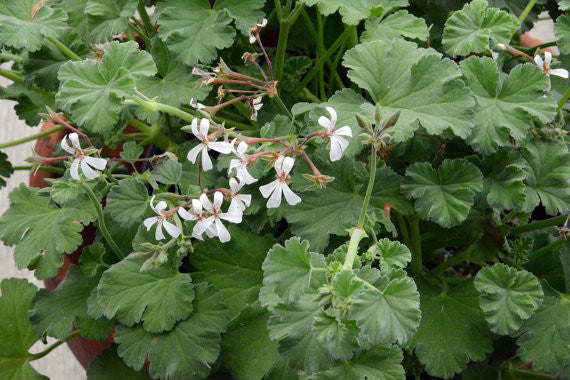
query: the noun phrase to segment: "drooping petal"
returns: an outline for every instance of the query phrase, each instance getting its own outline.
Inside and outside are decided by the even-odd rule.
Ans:
[[[268,198],[273,192],[280,182],[280,180],[276,179],[270,183],[262,186],[260,186],[259,190],[264,198]]]
[[[81,147],[78,134],[76,133],[73,133],[69,134],[69,139],[71,140],[73,147],[79,150],[81,150]]]
[[[337,129],[334,133],[335,135],[346,136],[352,137],[352,132],[350,128],[351,127],[345,126],[344,127]]]
[[[211,213],[215,212],[213,210],[212,204],[208,198],[206,194],[202,193],[204,194],[201,194],[199,199],[203,208],[207,210],[207,211]]]
[[[558,69],[554,69],[550,70],[550,75],[553,75],[561,77],[566,79],[569,77],[569,73],[566,69],[562,69],[560,68]]]
[[[318,120],[318,124],[322,127],[324,128],[328,131],[332,130],[333,126],[331,122],[328,118],[324,116],[320,116]]]
[[[221,192],[217,191],[214,194],[213,208],[217,210],[220,210],[223,200],[223,195]]]
[[[60,144],[62,149],[68,153],[73,154],[75,153],[75,151],[69,144],[67,140],[67,136],[64,136]]]
[[[191,126],[192,132],[196,138],[200,139],[200,133],[198,127],[198,119],[196,118],[195,117],[192,121]]]
[[[143,222],[143,223],[146,228],[148,232],[152,226],[158,221],[158,217],[148,217],[150,218],[146,218]]]
[[[269,208],[275,208],[279,207],[281,203],[282,193],[284,182],[279,182],[270,198],[268,200],[266,207]]]
[[[82,157],[84,158],[80,159],[80,163],[81,169],[85,177],[90,180],[93,179],[100,177],[100,173],[92,169],[85,160],[86,157]]]
[[[167,207],[167,203],[164,201],[160,201],[155,207],[155,211],[157,214],[161,214],[161,211],[165,210]]]
[[[70,170],[70,174],[72,178],[76,180],[80,180],[79,172],[78,171],[80,160],[81,159],[74,159],[71,164]]]
[[[330,140],[330,152],[329,156],[331,161],[334,162],[340,160],[342,157],[343,151],[341,145],[336,137],[331,137]]]
[[[164,220],[163,223],[163,225],[166,230],[168,234],[174,238],[176,238],[181,234],[181,230],[175,225],[166,220]]]
[[[544,62],[542,58],[541,59],[540,55],[536,55],[535,54],[534,61],[542,70],[544,63]]]
[[[247,184],[251,184],[257,182],[258,179],[257,179],[250,175],[250,174],[248,171],[246,166],[244,165],[237,173],[237,175],[243,178],[246,185]]]
[[[207,218],[197,222],[194,227],[193,230],[193,235],[202,235],[214,221],[215,217],[211,216]]]
[[[210,122],[208,119],[204,118],[202,118],[200,122],[200,135],[204,137],[204,138],[208,135],[209,125],[210,127]]]
[[[295,161],[296,160],[291,157],[285,157],[282,167],[282,172],[287,175],[287,173],[288,175],[293,167]]]
[[[236,198],[240,200],[245,206],[249,207],[251,203],[252,195],[250,194],[241,194],[236,196]]]
[[[190,150],[187,155],[187,158],[190,162],[195,163],[198,155],[199,153],[203,148],[203,144],[200,143]]]
[[[337,114],[334,108],[327,106],[326,109],[329,113],[331,117],[330,121],[333,126],[333,129],[336,124],[337,120]]]
[[[163,221],[162,219],[158,221],[157,226],[155,232],[155,239],[158,240],[162,240],[166,237],[165,236],[162,229]]]
[[[552,59],[552,53],[548,51],[547,51],[544,53],[545,57],[545,63],[549,66],[551,65]]]
[[[301,198],[299,196],[292,192],[292,191],[286,183],[283,183],[282,189],[286,200],[288,204],[292,206],[297,204],[301,202]]]
[[[233,207],[231,204],[226,213],[219,214],[219,217],[232,223],[241,223],[242,219],[243,213],[239,207],[234,205]]]
[[[202,150],[201,156],[202,158],[202,167],[203,171],[208,171],[212,169],[213,167],[213,165],[208,153],[207,146],[204,146]]]
[[[107,161],[106,159],[94,157],[87,156],[83,158],[88,164],[96,169],[101,170],[105,169],[106,165],[107,165]]]
[[[179,216],[186,220],[188,220],[193,221],[198,219],[196,215],[190,213],[185,209],[182,207],[181,206],[178,210],[178,212]]]
[[[227,142],[224,142],[220,141],[218,142],[208,142],[208,148],[209,148],[223,154],[227,154],[231,153],[232,149],[231,144]]]
[[[230,241],[231,237],[230,233],[220,220],[221,219],[216,219],[215,222],[216,227],[217,231],[217,235],[220,241],[220,242],[224,243]]]

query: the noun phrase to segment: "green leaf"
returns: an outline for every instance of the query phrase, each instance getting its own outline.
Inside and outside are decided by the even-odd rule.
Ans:
[[[137,143],[133,141],[130,141],[123,144],[122,150],[120,153],[120,157],[124,160],[135,160],[137,159],[143,154],[144,150],[141,146],[137,145]]]
[[[431,375],[446,378],[451,378],[465,368],[470,361],[482,361],[493,349],[491,335],[479,305],[479,296],[471,281],[467,281],[449,291],[440,293],[430,288],[421,287],[421,307],[422,319],[418,331],[409,344],[414,350],[420,362],[425,365],[427,373]]]
[[[301,241],[300,237],[293,237],[285,242],[285,246],[276,243],[269,251],[263,265],[263,285],[269,287],[275,283],[274,292],[286,302],[296,301],[311,288],[326,281],[325,270],[325,259],[323,255],[317,253],[309,252],[309,242],[305,240]]]
[[[570,0],[560,0],[558,3],[559,9],[563,11],[569,10],[570,8]]]
[[[520,26],[520,24],[516,17],[508,13],[497,8],[487,8],[488,4],[487,0],[474,0],[470,3],[465,5],[461,10],[453,12],[445,24],[442,43],[446,51],[453,57],[460,56],[465,56],[471,53],[482,53],[492,48],[498,44],[508,44],[511,38]]]
[[[149,378],[145,370],[135,371],[128,367],[122,359],[117,355],[115,346],[112,346],[96,357],[90,364],[86,374],[89,380],[107,380],[111,379],[132,380],[144,380]]]
[[[490,57],[471,57],[461,62],[461,67],[467,83],[475,98],[475,126],[471,135],[467,140],[477,151],[486,154],[494,153],[499,147],[509,145],[511,137],[519,141],[525,139],[534,119],[539,119],[543,124],[551,121],[556,114],[556,103],[549,93],[550,85],[549,79],[536,65],[530,64],[517,65],[503,81],[501,77],[497,65]]]
[[[128,227],[140,223],[149,205],[149,199],[147,190],[143,182],[137,178],[128,178],[120,181],[118,185],[112,187],[108,194],[105,210],[109,212],[112,217],[123,226]]]
[[[347,229],[351,228],[357,223],[368,180],[368,174],[361,163],[347,158],[332,164],[328,159],[328,152],[322,152],[311,157],[315,164],[323,174],[335,177],[334,181],[328,184],[326,188],[313,191],[306,191],[301,194],[303,207],[297,207],[283,206],[284,216],[291,225],[292,233],[310,241],[312,248],[316,251],[322,251],[328,243],[330,234],[344,236],[348,235]],[[391,203],[397,211],[407,215],[411,210],[410,203],[401,195],[399,187],[401,177],[388,168],[379,168],[376,173],[375,182],[370,202],[370,210],[381,209],[386,203]],[[299,186],[304,188],[307,184],[306,180],[293,178],[293,187]],[[295,173],[302,173],[304,163],[299,163],[299,167],[295,169]],[[308,165],[304,172],[310,173]]]
[[[431,220],[446,228],[457,226],[465,220],[473,203],[475,193],[481,191],[483,187],[483,176],[478,168],[464,159],[445,159],[437,171],[427,162],[417,163],[408,167],[401,188],[403,193],[410,198],[416,199],[415,209],[424,220]]]
[[[499,150],[498,152],[481,160],[481,169],[484,175],[484,188],[483,192],[487,194],[487,202],[493,207],[503,210],[510,210],[518,207],[525,201],[525,186],[523,181],[525,180],[525,170],[526,163],[518,152],[505,150]]]
[[[570,360],[570,347],[568,343],[570,340],[570,326],[568,322],[570,319],[570,296],[559,293],[549,288],[545,288],[545,295],[543,303],[537,311],[524,324],[522,329],[523,334],[516,340],[519,347],[518,354],[524,362],[532,362],[533,369],[537,371],[556,372],[568,367]]]
[[[296,86],[302,79],[302,77],[306,72],[312,65],[312,60],[305,56],[293,56],[295,57],[290,57],[285,60],[283,71],[283,76],[278,85],[283,89],[289,92],[294,91]],[[293,113],[293,108],[296,106],[293,106],[292,111]]]
[[[229,11],[215,7],[211,9],[208,0],[169,0],[159,3],[157,11],[159,27],[158,35],[167,45],[173,56],[188,66],[192,66],[199,62],[204,63],[209,63],[217,58],[217,50],[226,48],[232,45],[235,35],[234,29],[229,25],[232,20]]]
[[[161,162],[152,170],[151,174],[157,182],[167,185],[179,184],[182,174],[182,164],[174,160],[169,159]]]
[[[371,349],[361,352],[348,362],[339,362],[334,366],[326,371],[312,375],[309,379],[314,380],[367,380],[371,379],[380,380],[396,380],[405,378],[405,371],[401,364],[403,357],[401,349],[395,346],[387,345],[378,345]]]
[[[570,208],[570,155],[565,144],[560,142],[550,142],[535,140],[525,146],[522,152],[523,157],[527,162],[525,169],[526,178],[525,183],[527,185],[526,192],[526,199],[523,207],[523,211],[530,212],[541,202],[549,215],[554,215],[567,212]]]
[[[149,333],[140,327],[132,328],[118,327],[114,339],[119,344],[118,353],[128,365],[137,370],[142,368],[147,357],[150,362],[150,375],[154,378],[205,378],[210,371],[220,352],[221,333],[225,331],[228,320],[227,310],[222,301],[222,294],[212,286],[203,283],[195,285],[195,298],[193,302],[193,311],[187,319],[178,323],[171,332],[156,335]]]
[[[38,5],[36,0],[2,0],[0,3],[0,24],[3,26],[0,29],[0,43],[6,46],[29,51],[35,51],[39,49],[44,42],[44,38],[57,38],[63,31],[66,27],[67,14],[61,9],[55,9],[44,3]]]
[[[28,319],[28,312],[32,308],[34,296],[36,292],[36,287],[25,280],[12,278],[13,279],[4,279],[0,284],[1,293],[0,302],[0,340],[2,343],[0,346],[0,377],[4,379],[23,380],[34,380],[47,379],[47,377],[43,376],[38,373],[30,366],[29,362],[31,358],[27,351],[37,340],[37,336],[33,333],[31,325]]]
[[[6,154],[2,152],[0,152],[0,189],[7,185],[5,179],[8,179],[14,171],[12,166]]]
[[[264,16],[263,8],[265,4],[265,0],[217,0],[214,4],[213,10],[217,11],[226,10],[233,19],[237,28],[242,34],[247,35],[250,28],[254,27],[256,23],[260,22]]]
[[[386,40],[397,38],[402,38],[415,39],[425,41],[429,35],[429,31],[424,19],[413,16],[404,10],[400,10],[383,19],[379,18],[372,18],[366,21],[365,25],[365,29],[361,36],[361,41]]]
[[[528,319],[541,304],[543,297],[543,291],[537,278],[532,274],[523,270],[519,271],[504,264],[496,264],[491,267],[483,268],[478,272],[474,282],[474,286],[480,294],[480,306],[491,329],[495,333],[501,335],[510,335],[519,329],[524,320]]]
[[[113,35],[122,33],[128,29],[128,19],[133,16],[136,10],[137,4],[137,0],[88,0],[84,10],[87,20],[87,26],[91,41],[97,43],[108,41],[112,39]]]
[[[203,242],[195,242],[194,251],[191,255],[191,263],[199,272],[193,275],[195,281],[203,280],[214,285],[222,292],[224,300],[228,308],[229,314],[232,319],[238,315],[243,308],[257,301],[263,279],[262,264],[269,250],[276,240],[269,236],[262,236],[241,230],[243,229],[228,227],[232,238],[230,242],[222,243],[215,239],[209,239]]]
[[[564,14],[557,18],[554,28],[555,34],[558,39],[557,46],[564,55],[570,53],[570,15]]]
[[[0,87],[0,99],[14,100],[18,103],[13,107],[19,119],[24,120],[28,126],[36,127],[40,123],[41,119],[39,113],[45,112],[47,106],[55,108],[53,98],[33,91],[24,85],[14,83],[7,87]]]
[[[322,14],[326,16],[336,12],[337,10],[341,14],[343,23],[351,25],[356,25],[362,20],[367,19],[373,15],[373,10],[376,8],[380,9],[385,15],[395,9],[408,6],[408,0],[363,0],[359,1],[345,0],[302,0],[302,2],[309,6],[318,5],[318,9]]]
[[[189,274],[183,274],[167,265],[163,265],[155,269],[142,272],[140,270],[146,258],[134,258],[130,257],[114,265],[108,270],[104,272],[98,287],[98,299],[104,314],[108,318],[115,318],[125,325],[130,326],[142,321],[143,327],[146,331],[157,333],[172,329],[177,321],[184,320],[192,311],[192,301],[194,297],[193,285]]]
[[[379,260],[381,271],[387,271],[406,267],[411,260],[411,253],[407,246],[399,242],[390,240],[386,238],[380,240],[376,243],[374,252],[375,254],[375,259]]]
[[[414,281],[408,277],[391,277],[383,275],[370,286],[364,287],[354,295],[350,314],[361,330],[361,338],[372,346],[381,343],[395,343],[402,344],[409,340],[417,329],[420,322],[420,302],[419,295]]]
[[[137,43],[133,41],[122,43],[115,41],[105,47],[103,58],[100,63],[94,60],[87,60],[76,62],[69,62],[63,65],[59,71],[58,79],[62,82],[56,97],[56,102],[67,112],[72,113],[72,119],[92,132],[103,133],[110,133],[119,120],[118,112],[123,108],[123,100],[133,94],[135,89],[135,80],[145,76],[153,76],[157,71],[151,56],[147,52],[139,50]]]
[[[473,124],[472,115],[473,100],[469,90],[459,78],[461,74],[456,64],[448,59],[442,59],[438,53],[431,49],[418,49],[415,43],[398,39],[387,41],[373,41],[361,43],[346,53],[342,64],[349,69],[348,76],[355,84],[366,90],[379,106],[383,116],[386,120],[399,111],[400,113],[397,123],[386,132],[391,135],[394,142],[401,142],[413,136],[413,132],[421,126],[430,134],[439,135],[450,129],[457,136],[464,138],[470,134]]]
[[[312,293],[306,293],[295,304],[278,304],[273,310],[268,323],[268,327],[271,339],[279,343],[279,353],[283,359],[287,361],[288,366],[294,369],[303,370],[307,373],[319,372],[328,368],[333,364],[332,358],[328,355],[327,348],[321,344],[318,340],[312,333],[312,328],[313,320],[319,309],[318,303],[314,299],[316,294]]]
[[[333,358],[346,361],[352,358],[353,352],[359,350],[358,340],[359,329],[353,321],[345,320],[341,320],[332,314],[325,311],[321,311],[314,316],[312,328],[312,333],[316,338]]]
[[[98,283],[98,278],[87,278],[76,265],[71,265],[65,278],[54,291],[49,291],[41,288],[37,293],[34,307],[30,314],[30,319],[33,324],[33,330],[39,336],[50,336],[63,340],[73,327],[77,317],[87,317],[87,309],[86,302],[92,290]]]
[[[8,246],[16,245],[14,256],[18,268],[24,268],[35,269],[35,275],[39,280],[53,277],[57,274],[57,270],[63,263],[63,253],[72,253],[82,244],[83,240],[81,233],[83,226],[95,220],[96,215],[92,205],[89,201],[76,201],[72,205],[61,208],[50,202],[49,198],[40,196],[36,188],[29,188],[22,184],[9,194],[10,208],[0,217],[0,239]]]

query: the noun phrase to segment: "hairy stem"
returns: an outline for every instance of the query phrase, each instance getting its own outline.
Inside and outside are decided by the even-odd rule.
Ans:
[[[523,10],[519,17],[519,22],[522,24],[525,20],[530,12],[534,6],[536,4],[537,0],[529,0],[529,1],[526,6]]]
[[[410,236],[412,259],[410,264],[410,268],[413,273],[417,274],[421,274],[423,271],[421,240],[419,225],[419,218],[417,214],[413,214],[408,218],[410,226],[410,230],[411,234]]]
[[[156,34],[156,30],[154,28],[146,10],[143,0],[139,0],[138,2],[137,9],[143,23],[145,29],[147,33],[150,37],[152,37]]]
[[[80,335],[80,330],[75,330],[67,335],[63,340],[60,340],[54,343],[41,352],[34,354],[29,354],[30,359],[28,360],[32,361],[37,360],[44,357],[50,353],[52,351],[64,343]]]
[[[289,118],[289,119],[293,120],[293,116],[289,109],[286,106],[278,94],[276,93],[274,98],[276,102],[281,109]]]
[[[28,89],[45,97],[51,100],[55,99],[55,94],[45,91],[41,89],[36,86],[29,86],[31,87],[26,86],[23,79],[20,74],[12,70],[0,68],[0,76],[2,76],[13,81],[15,83],[19,85],[27,87]]]
[[[564,105],[568,100],[570,97],[570,88],[564,95],[561,99],[558,104],[557,111],[557,112],[561,110]]]
[[[518,235],[524,233],[543,229],[559,225],[565,222],[567,215],[565,214],[545,220],[524,225],[507,230],[507,236],[511,236]]]
[[[37,167],[31,166],[14,166],[13,169],[15,171],[39,171],[43,172],[56,174],[61,175],[63,175],[65,171],[63,169],[54,167],[46,166],[41,166]]]
[[[73,61],[82,61],[82,58],[80,57],[71,50],[65,45],[63,43],[56,39],[51,37],[47,37],[47,40],[53,44],[60,52],[68,58]]]
[[[6,148],[19,145],[27,142],[43,138],[52,134],[55,133],[65,130],[65,127],[61,126],[57,126],[46,131],[30,136],[24,138],[1,144],[0,145],[0,149]]]

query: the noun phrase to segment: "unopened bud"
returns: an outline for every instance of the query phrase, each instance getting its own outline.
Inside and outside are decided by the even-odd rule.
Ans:
[[[372,133],[372,125],[370,121],[364,116],[358,113],[355,116],[358,124],[360,128],[362,128],[366,130],[370,133]]]

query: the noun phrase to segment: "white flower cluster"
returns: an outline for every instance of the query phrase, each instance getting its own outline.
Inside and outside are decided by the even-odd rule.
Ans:
[[[61,148],[68,153],[73,155],[74,159],[72,162],[70,169],[70,174],[73,179],[80,180],[79,168],[80,168],[84,176],[89,180],[97,178],[101,175],[97,170],[104,170],[107,164],[107,160],[100,158],[90,156],[91,151],[82,149],[80,143],[78,133],[72,133],[68,135],[72,145],[70,146],[65,135],[61,142]]]

